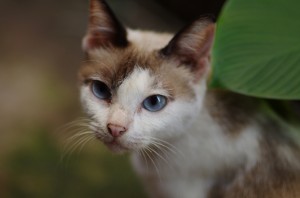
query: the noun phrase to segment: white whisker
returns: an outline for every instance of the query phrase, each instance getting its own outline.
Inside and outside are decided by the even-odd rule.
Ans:
[[[144,153],[144,150],[142,149],[137,151],[139,152],[137,153],[141,154],[142,157],[146,164],[147,169],[146,169],[148,173],[149,169],[148,161]]]
[[[184,156],[182,152],[178,150],[175,146],[168,142],[157,138],[151,137],[145,137],[148,138],[152,141],[151,142],[156,144],[160,146],[165,148],[174,154],[178,154],[182,156],[182,157]]]
[[[170,166],[169,162],[161,155],[156,151],[155,150],[155,149],[150,148],[152,147],[147,147],[148,149],[154,153],[160,158],[168,165]]]
[[[160,180],[161,182],[160,174],[159,170],[156,164],[155,163],[155,162],[152,158],[147,151],[149,151],[151,154],[151,151],[147,149],[149,148],[145,147],[145,153],[151,161],[153,165],[154,166]]]
[[[167,155],[171,153],[170,152],[171,151],[162,146],[154,142],[151,142],[151,146],[152,145],[158,149],[160,150],[158,151],[161,151],[164,156],[165,156],[168,161],[169,159],[169,155]],[[173,154],[175,153],[171,152]]]
[[[93,132],[84,130],[85,131],[80,131],[72,136],[65,141],[69,142],[74,140],[74,139],[87,134],[93,134]]]
[[[164,140],[157,138],[151,137],[147,137],[150,139],[158,141],[165,144],[166,145],[167,145],[175,150],[177,150],[177,148],[175,146],[168,142]]]
[[[94,136],[91,136],[85,139],[87,140],[83,142],[79,150],[79,154],[80,153],[85,145],[89,142],[94,139]]]
[[[85,144],[88,139],[89,141],[92,136],[93,138],[93,131],[91,130],[91,126],[92,120],[89,118],[85,118],[81,117],[64,125],[58,129],[60,133],[64,133],[66,132],[74,134],[72,135],[65,140],[64,144],[63,153],[61,159],[62,162],[66,156],[70,156],[77,148],[83,144]]]

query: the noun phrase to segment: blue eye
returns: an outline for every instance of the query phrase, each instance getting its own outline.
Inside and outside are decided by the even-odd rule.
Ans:
[[[159,95],[154,95],[147,97],[143,102],[143,104],[142,102],[143,108],[144,108],[149,111],[154,112],[158,111],[162,109],[166,106],[167,102],[167,98],[165,96]]]
[[[97,80],[93,81],[92,82],[92,91],[95,96],[100,99],[109,99],[111,98],[111,94],[110,90],[106,84],[100,81],[95,81]]]

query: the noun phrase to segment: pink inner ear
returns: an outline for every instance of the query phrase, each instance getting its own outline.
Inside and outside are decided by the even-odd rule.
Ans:
[[[211,51],[214,39],[215,26],[214,24],[210,24],[204,31],[204,38],[202,44],[201,42],[200,53],[201,57],[205,56],[209,56]]]
[[[93,49],[102,47],[106,47],[108,45],[113,45],[119,47],[124,47],[128,45],[126,30],[122,25],[117,19],[114,14],[105,1],[99,0],[90,0],[89,23],[87,33],[82,42],[82,49],[86,52]]]
[[[106,45],[112,40],[112,36],[114,36],[114,33],[107,32],[101,31],[103,32],[97,31],[93,31],[95,32],[90,32],[83,38],[82,43],[82,49],[87,52],[88,51]]]
[[[197,63],[196,70],[194,72],[194,82],[197,82],[206,74],[210,67],[210,56],[206,56],[204,57],[199,59]]]
[[[216,25],[212,24],[205,28],[203,35],[203,42],[198,46],[200,46],[196,56],[198,59],[196,60],[196,64],[194,72],[195,72],[195,81],[201,80],[200,79],[204,76],[202,75],[206,74],[210,67],[210,54],[213,44],[214,38],[215,26]]]
[[[99,45],[99,43],[96,38],[89,36],[91,35],[87,35],[83,38],[82,43],[82,47],[83,51],[87,52],[88,51],[95,48]]]
[[[200,80],[208,71],[210,67],[210,54],[212,47],[214,39],[215,26],[216,25],[212,24],[210,25],[209,25],[203,30],[202,35],[203,33],[203,38],[199,43],[196,50],[192,52],[194,52],[193,56],[195,61],[194,70],[194,74],[195,76],[194,81],[196,82]]]

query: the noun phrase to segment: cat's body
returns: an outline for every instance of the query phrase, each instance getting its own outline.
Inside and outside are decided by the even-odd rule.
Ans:
[[[300,164],[299,147],[282,130],[275,122],[260,114],[258,110],[259,106],[253,99],[236,94],[220,91],[207,90],[206,83],[209,74],[210,56],[210,50],[213,40],[214,24],[208,21],[199,20],[184,29],[172,39],[172,35],[129,30],[125,30],[116,19],[104,1],[91,0],[91,6],[90,25],[83,43],[87,58],[79,73],[79,77],[81,84],[81,97],[83,105],[91,120],[91,128],[95,133],[97,138],[104,142],[111,150],[118,152],[128,151],[132,152],[132,161],[137,172],[141,177],[150,195],[156,198],[202,198],[210,197],[214,198],[295,197],[300,197]]]
[[[139,153],[133,154],[133,163],[137,171],[142,177],[149,193],[154,197],[221,198],[255,198],[259,197],[270,198],[287,198],[291,197],[295,198],[300,196],[300,158],[299,149],[286,137],[279,132],[278,126],[253,110],[248,105],[252,103],[251,99],[231,93],[224,93],[217,91],[207,91],[205,100],[208,100],[197,117],[197,121],[188,128],[186,134],[177,139],[167,141],[175,151],[170,151],[165,154],[166,149],[154,151],[159,152],[150,155],[157,167],[151,161],[148,156],[144,156]],[[254,109],[256,104],[252,104]],[[231,117],[221,117],[226,115]],[[162,159],[166,157],[167,161]]]

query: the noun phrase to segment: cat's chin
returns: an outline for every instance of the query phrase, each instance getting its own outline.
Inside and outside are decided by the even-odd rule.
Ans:
[[[109,142],[104,142],[104,143],[108,149],[115,153],[120,154],[127,152],[131,151],[130,150],[130,149],[125,147],[117,140],[113,140]]]

